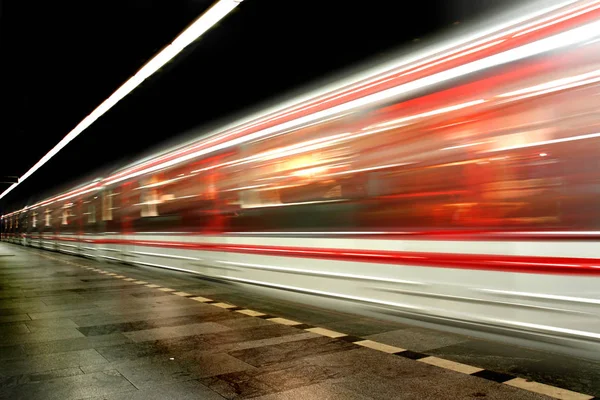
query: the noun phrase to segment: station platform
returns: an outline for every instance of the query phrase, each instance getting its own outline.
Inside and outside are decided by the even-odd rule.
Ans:
[[[249,293],[244,287],[206,280],[194,275],[167,270],[100,262],[0,242],[0,399],[125,399],[129,400],[176,399],[352,399],[596,399],[600,394],[600,364],[429,329],[325,310]]]

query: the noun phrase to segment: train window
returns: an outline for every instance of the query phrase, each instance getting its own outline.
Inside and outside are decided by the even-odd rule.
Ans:
[[[111,192],[110,190],[103,193],[102,210],[102,220],[105,221],[112,221],[113,219],[113,197],[112,190]]]
[[[141,217],[154,217],[158,216],[158,206],[157,208],[159,202],[158,195],[156,190],[149,190],[149,191],[141,195]]]
[[[34,212],[32,214],[32,227],[35,228],[37,227],[37,217],[38,213]]]
[[[50,209],[46,209],[44,213],[45,213],[45,225],[46,227],[50,227],[51,225],[51,211]]]
[[[96,210],[94,205],[89,205],[88,208],[88,220],[87,222],[91,224],[96,223]]]
[[[66,203],[63,207],[61,219],[61,224],[64,225],[69,225],[69,223],[73,221],[69,219],[71,218],[69,217],[74,217],[75,215],[72,210],[74,203]]]

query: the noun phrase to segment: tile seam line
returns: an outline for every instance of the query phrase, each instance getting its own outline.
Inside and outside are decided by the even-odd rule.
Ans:
[[[412,351],[406,348],[394,353],[389,353],[379,349],[368,347],[381,353],[394,355],[413,360],[416,362],[429,357],[433,357],[450,363],[461,364],[479,370],[471,373],[466,373],[442,366],[430,364],[429,365],[462,374],[463,375],[468,375],[509,386],[528,392],[545,395],[552,398],[569,400],[567,397],[555,397],[541,391],[507,384],[520,377],[510,374],[506,374],[466,364],[461,363],[424,353]],[[581,396],[581,400],[593,400],[597,398],[591,395],[538,382],[524,378],[520,378],[529,383],[536,384],[561,391],[565,391],[575,395]],[[311,328],[299,329],[306,332],[314,333],[320,336],[329,337],[334,340],[343,340],[344,337],[353,336],[340,332],[335,332],[344,335],[339,337],[332,337],[319,333],[312,332],[308,329],[320,328],[326,331],[331,331],[329,329],[311,325]],[[503,375],[511,378],[499,382],[489,378],[477,376],[477,373],[488,372],[494,375]],[[88,267],[83,265],[42,254],[37,254],[43,257],[82,268],[87,269]],[[232,312],[249,309],[244,307],[240,307],[228,302],[234,308],[224,308],[216,306],[222,310]],[[363,341],[372,342],[383,347],[396,347],[368,339],[357,337],[362,339],[352,343]],[[206,300],[201,302],[207,304],[214,306],[223,302],[207,298],[203,298]],[[415,354],[424,356],[417,359],[402,356],[406,351],[410,354]],[[109,271],[91,269],[93,272],[106,275]],[[271,319],[275,318],[288,319],[270,314],[259,312],[262,315],[269,315]],[[296,321],[298,324],[286,326],[293,327],[299,325],[310,325]],[[196,297],[205,297],[193,295],[191,296],[183,297],[192,300]],[[148,288],[157,290],[166,288],[159,286]],[[260,318],[260,316],[244,314],[248,317],[255,318]],[[174,296],[175,291],[163,292]],[[115,276],[107,275],[112,278],[121,279],[128,277],[118,278]]]

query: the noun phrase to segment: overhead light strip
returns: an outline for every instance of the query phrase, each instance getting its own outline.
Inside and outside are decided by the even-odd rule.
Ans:
[[[203,34],[233,10],[243,0],[220,0],[197,19],[167,46],[160,51],[128,80],[86,117],[53,148],[45,155],[14,183],[0,194],[0,200],[16,187],[34,173],[70,142],[74,139],[121,100],[135,89],[145,80],[152,75]]]

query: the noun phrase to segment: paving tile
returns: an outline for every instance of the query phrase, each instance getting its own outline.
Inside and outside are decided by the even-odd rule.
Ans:
[[[317,338],[280,344],[231,352],[231,355],[253,366],[261,366],[300,358],[316,354],[343,351],[355,348],[356,346],[350,343],[331,339],[326,337],[319,337]]]
[[[127,332],[123,334],[136,342],[178,337],[212,333],[225,331],[231,329],[217,323],[211,322],[207,322],[205,323],[201,323],[170,327],[164,327],[151,329],[140,331]]]
[[[0,396],[16,400],[55,400],[76,399],[97,396],[104,396],[116,393],[136,389],[131,383],[116,371],[103,371],[92,374],[87,374],[72,376],[46,381],[31,383],[14,387],[0,391]]]
[[[83,296],[76,294],[69,295],[51,296],[37,297],[47,305],[59,305],[70,304],[85,300]]]
[[[199,354],[196,352],[189,352],[177,358],[181,364],[187,366],[189,371],[199,378],[204,378],[229,373],[253,369],[254,367],[230,355],[224,353],[204,354]]]
[[[194,355],[203,354],[232,352],[242,350],[291,342],[316,338],[318,335],[308,332],[303,333],[281,336],[277,336],[261,339],[242,341],[237,341],[215,345],[208,345],[204,342],[204,346],[201,346],[191,351]],[[186,357],[186,353],[180,353],[180,357],[184,358]]]
[[[39,382],[63,377],[79,375],[85,373],[78,367],[72,367],[63,369],[53,370],[45,372],[19,375],[2,377],[0,379],[0,390],[16,386],[34,382]]]
[[[90,337],[80,337],[76,338],[25,344],[23,346],[25,353],[29,355],[58,353],[79,350],[96,349],[104,347],[130,343],[133,341],[120,333],[114,333],[106,335]]]
[[[234,349],[246,348],[242,344],[257,341],[256,347],[260,345],[261,340],[274,338],[278,340],[282,337],[298,334],[298,330],[286,326],[274,325],[275,326],[252,328],[241,330],[233,330],[190,336],[163,339],[159,340],[134,343],[98,348],[98,352],[110,361],[129,360],[141,357],[163,354],[171,354],[190,351],[203,352],[213,352],[217,349]],[[309,332],[305,338],[317,336]]]
[[[9,316],[13,315],[26,314],[29,312],[25,306],[21,305],[19,306],[21,307],[13,307],[1,308],[0,311],[0,317],[3,316]]]
[[[14,314],[12,315],[6,315],[0,316],[0,323],[13,322],[22,321],[26,321],[32,319],[28,314]]]
[[[88,295],[98,293],[98,292],[102,293],[106,292],[109,293],[113,293],[117,291],[120,292],[131,290],[136,290],[140,288],[131,284],[125,283],[121,281],[115,281],[120,284],[104,285],[100,286],[71,289],[70,291],[84,295]]]
[[[39,306],[27,306],[23,308],[30,314],[33,313],[43,313],[57,311],[77,310],[90,309],[96,309],[97,312],[98,307],[94,304],[85,300],[78,300],[73,302],[60,304],[54,304]]]
[[[337,399],[352,400],[372,400],[372,397],[365,396],[353,391],[338,384],[327,382],[310,385],[286,391],[257,397],[254,397],[254,400],[318,400],[329,399],[333,400]]]
[[[213,307],[208,310],[192,306],[185,307],[157,310],[153,312],[146,312],[128,313],[120,315],[110,314],[91,315],[69,318],[73,320],[79,327],[110,324],[117,323],[137,321],[181,316],[197,315],[203,313],[215,313],[223,311]]]
[[[231,399],[254,397],[285,391],[325,381],[331,379],[344,377],[344,375],[335,372],[331,372],[323,368],[310,365],[308,366],[299,363],[297,364],[279,364],[270,366],[266,368],[260,368],[252,369],[200,379],[201,382],[225,397]]]
[[[207,315],[188,315],[179,317],[155,319],[103,325],[84,327],[77,328],[86,336],[91,336],[102,335],[117,332],[127,332],[143,330],[162,327],[177,326],[206,322],[213,322],[217,321],[226,326],[224,322],[228,320],[232,320],[245,319],[230,313],[216,313]]]
[[[0,337],[11,335],[27,334],[31,332],[25,323],[18,323],[14,324],[8,324],[0,325]]]
[[[250,328],[271,326],[275,325],[274,323],[269,321],[257,318],[249,318],[242,317],[238,318],[235,318],[219,321],[219,324],[226,326],[232,329],[245,329]],[[232,313],[227,313],[234,316],[238,314]]]
[[[181,400],[222,400],[224,398],[201,383],[196,380],[177,382],[177,383],[162,385],[157,384],[151,388],[110,395],[110,400],[164,400],[168,399]],[[87,398],[84,400],[106,400],[106,397],[94,397],[92,398]]]
[[[7,346],[0,346],[0,360],[4,360],[21,358],[25,356],[25,351],[22,345],[11,345]]]
[[[240,330],[232,330],[211,334],[200,335],[193,337],[196,341],[195,345],[204,347],[209,349],[214,346],[226,344],[237,343],[285,336],[290,335],[295,335],[302,332],[290,327],[279,325],[274,325],[262,327],[250,328]],[[172,344],[176,341],[179,342],[185,341],[185,337],[181,339],[173,339],[161,341],[161,344],[168,342]],[[313,337],[317,335],[312,334]]]
[[[139,293],[132,294],[133,297],[139,298],[160,297],[170,296],[170,293],[161,291],[150,290],[146,290]]]
[[[159,309],[165,309],[181,307],[181,308],[194,307],[201,308],[202,306],[198,304],[189,302],[184,298],[177,296],[168,295],[163,297],[135,298],[128,296],[127,303],[121,299],[115,299],[113,295],[112,300],[107,300],[95,303],[103,307],[108,307],[107,312],[110,313],[117,314],[149,312]]]
[[[77,328],[77,325],[71,320],[67,318],[51,318],[47,319],[42,319],[27,321],[23,323],[28,327],[31,332],[35,332],[41,329],[56,328]]]
[[[0,374],[7,376],[12,376],[59,369],[69,368],[89,364],[105,363],[108,361],[95,350],[90,349],[68,352],[30,356],[26,359],[12,360],[6,360],[0,363]]]
[[[129,343],[103,347],[96,349],[104,358],[111,362],[127,360],[161,354],[169,354],[172,350],[168,347],[162,346],[158,346],[153,342],[140,342],[136,343]]]
[[[32,332],[27,334],[4,336],[6,337],[0,337],[0,344],[18,344],[42,342],[52,340],[69,339],[85,336],[75,328],[45,328],[37,328]]]
[[[155,386],[158,381],[164,384],[172,382],[191,380],[197,377],[183,365],[175,361],[168,360],[163,362],[156,362],[144,364],[118,366],[115,368],[137,388],[142,389]]]
[[[30,319],[34,320],[41,319],[47,319],[68,318],[73,316],[94,315],[98,315],[99,309],[95,307],[91,308],[86,307],[82,309],[71,309],[56,311],[41,312],[29,313]]]

